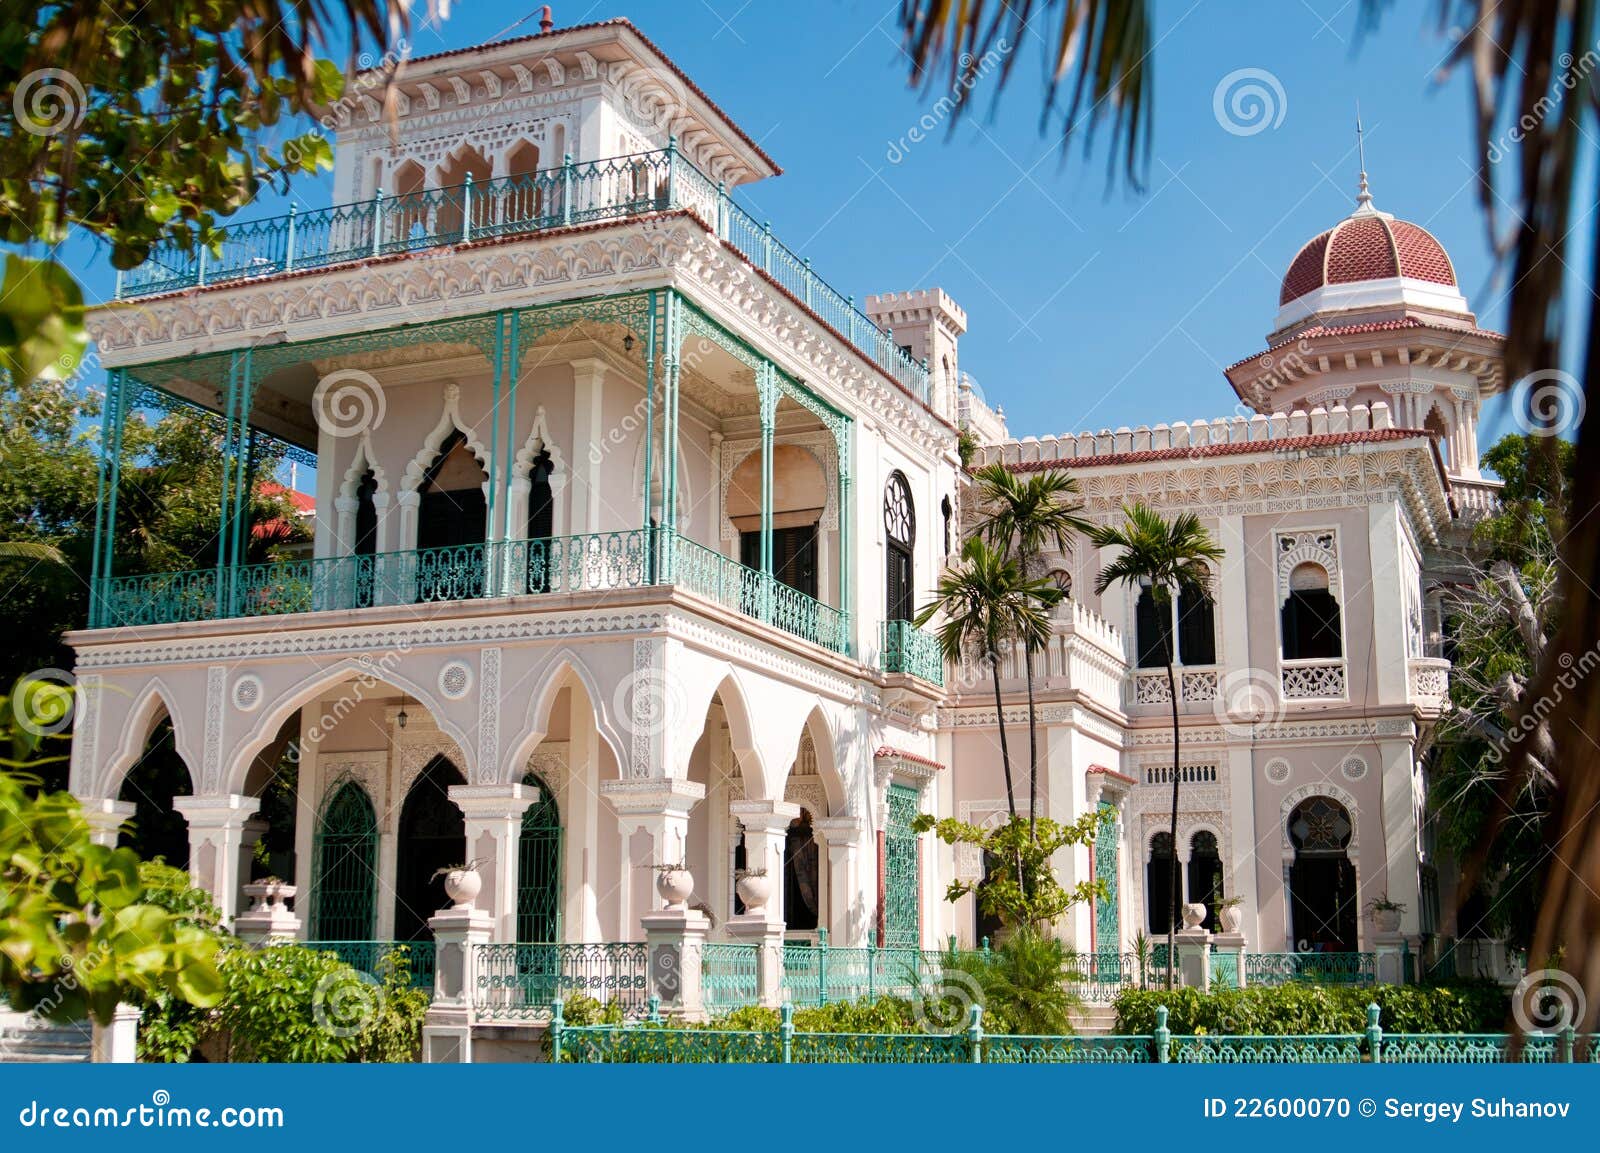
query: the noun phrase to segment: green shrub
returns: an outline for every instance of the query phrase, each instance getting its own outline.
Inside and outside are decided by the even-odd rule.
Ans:
[[[1174,1035],[1202,1034],[1263,1035],[1359,1033],[1365,1030],[1367,1005],[1379,1004],[1381,1027],[1387,1032],[1503,1032],[1510,1001],[1506,990],[1490,982],[1461,982],[1435,985],[1325,986],[1295,983],[1272,987],[1219,990],[1206,995],[1191,987],[1172,990],[1125,990],[1112,1002],[1117,1015],[1116,1032],[1126,1034],[1150,1034],[1156,1028],[1156,1007],[1165,1004],[1169,1012],[1167,1026]]]

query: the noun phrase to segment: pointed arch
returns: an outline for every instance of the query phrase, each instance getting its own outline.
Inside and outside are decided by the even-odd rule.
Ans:
[[[419,491],[442,446],[452,433],[459,432],[487,478],[492,476],[492,450],[479,439],[474,429],[463,420],[459,411],[461,392],[459,385],[453,382],[445,387],[440,418],[424,438],[423,445],[407,465],[402,478],[399,491],[403,494],[415,493]]]
[[[599,737],[608,746],[621,773],[626,774],[627,759],[622,751],[629,747],[618,735],[610,709],[611,697],[601,691],[597,678],[576,650],[570,646],[563,646],[550,655],[544,671],[538,678],[528,696],[528,703],[518,737],[508,744],[509,756],[503,765],[495,767],[495,782],[505,784],[521,781],[529,759],[549,731],[552,711],[561,690],[574,680],[581,686],[592,708]]]
[[[518,539],[526,535],[523,530],[528,519],[534,467],[541,454],[548,454],[550,470],[548,480],[550,490],[553,527],[551,536],[566,536],[566,489],[571,473],[563,451],[550,434],[546,409],[540,404],[536,409],[530,432],[513,460],[511,474],[510,539]]]
[[[800,754],[808,737],[816,760],[816,775],[821,785],[825,804],[824,811],[813,814],[818,818],[845,813],[848,802],[848,789],[839,766],[833,727],[825,711],[819,703],[814,705],[806,715],[795,746],[795,756],[790,759],[786,768],[784,786],[787,792],[790,775],[798,764]]]
[[[442,733],[454,742],[460,755],[459,764],[469,764],[468,755],[475,747],[461,727],[450,719],[438,698],[435,686],[425,686],[389,665],[347,658],[331,666],[306,676],[275,697],[276,702],[271,709],[263,709],[254,726],[234,747],[235,751],[224,772],[225,792],[240,792],[252,762],[294,714],[307,704],[319,698],[326,690],[348,681],[355,681],[364,687],[359,691],[377,692],[382,686],[400,690],[426,708]],[[307,726],[302,725],[302,741],[314,739],[318,721],[314,720],[309,735]]]
[[[115,797],[119,793],[127,774],[142,755],[161,719],[170,719],[174,732],[175,747],[189,774],[192,785],[201,779],[196,767],[201,762],[192,746],[189,726],[170,702],[177,698],[160,677],[154,677],[142,688],[127,713],[122,728],[121,739],[112,757],[100,772],[89,795]]]

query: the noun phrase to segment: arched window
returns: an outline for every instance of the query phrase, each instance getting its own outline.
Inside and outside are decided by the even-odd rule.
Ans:
[[[813,831],[811,813],[803,808],[800,815],[791,822],[785,837],[783,883],[783,912],[787,929],[795,931],[809,931],[817,929],[819,921],[819,895],[820,881],[819,854]]]
[[[552,558],[550,539],[554,534],[554,498],[552,485],[553,461],[550,452],[542,449],[532,460],[528,475],[530,487],[528,495],[527,518],[525,530],[527,542],[527,592],[548,592],[552,583]]]
[[[1292,935],[1295,951],[1354,951],[1357,944],[1356,888],[1354,871],[1347,852],[1354,830],[1350,815],[1343,805],[1328,797],[1315,795],[1297,806],[1288,817],[1288,832],[1295,855],[1289,878]]]
[[[1213,933],[1216,929],[1217,904],[1224,898],[1222,864],[1216,836],[1211,831],[1202,830],[1194,833],[1191,839],[1187,876],[1188,899],[1190,903],[1204,903],[1207,911],[1204,927]]]
[[[890,477],[885,491],[883,515],[886,534],[886,619],[909,621],[915,615],[913,549],[915,541],[915,511],[908,482],[902,472],[896,471]]]
[[[1336,659],[1342,656],[1342,636],[1339,604],[1330,591],[1329,572],[1317,563],[1307,561],[1296,566],[1289,575],[1289,595],[1281,611],[1283,659]]]
[[[461,772],[446,757],[436,756],[407,791],[398,822],[394,930],[396,941],[426,940],[428,936],[427,920],[443,907],[446,899],[439,870],[464,863],[466,856],[465,827],[463,812],[448,798],[449,786],[466,784]]]
[[[1148,931],[1152,935],[1166,935],[1172,923],[1173,890],[1172,886],[1174,853],[1173,840],[1168,832],[1158,832],[1151,838],[1146,868],[1147,918]]]
[[[529,771],[521,783],[539,790],[539,800],[524,811],[518,847],[517,941],[524,943],[556,943],[560,941],[562,828],[555,794],[541,777]]]
[[[1058,568],[1049,572],[1048,578],[1063,594],[1053,610],[1055,615],[1059,617],[1070,617],[1072,611],[1071,602],[1073,587],[1073,580],[1071,574],[1065,569]]]
[[[1166,618],[1171,608],[1158,604],[1154,589],[1145,587],[1140,590],[1135,608],[1135,617],[1137,654],[1137,666],[1141,668],[1164,667],[1168,662],[1168,646],[1170,642],[1170,623]]]
[[[1178,654],[1181,664],[1195,666],[1216,664],[1215,618],[1213,598],[1205,593],[1180,589],[1177,602],[1178,618]]]
[[[444,442],[421,482],[416,548],[420,551],[481,544],[486,540],[487,519],[486,474],[460,431],[456,429]],[[415,557],[416,600],[425,601],[469,599],[483,594],[482,558],[469,553],[448,554]]]
[[[377,835],[375,815],[366,791],[354,781],[345,781],[329,798],[317,823],[313,847],[312,913],[310,934],[311,940],[364,941],[373,939],[377,869]]]

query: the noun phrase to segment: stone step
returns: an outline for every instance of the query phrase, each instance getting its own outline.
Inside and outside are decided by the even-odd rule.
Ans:
[[[88,1062],[92,1055],[92,1027],[88,1021],[69,1023],[38,1023],[25,1014],[7,1010],[0,1012],[0,1063],[40,1062],[45,1063],[67,1063]]]

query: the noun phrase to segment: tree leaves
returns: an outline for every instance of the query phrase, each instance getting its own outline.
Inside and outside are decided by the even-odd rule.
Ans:
[[[8,253],[0,286],[0,366],[15,380],[65,380],[78,369],[87,345],[87,332],[84,325],[84,305],[82,289],[64,267],[52,260],[39,260]]]

